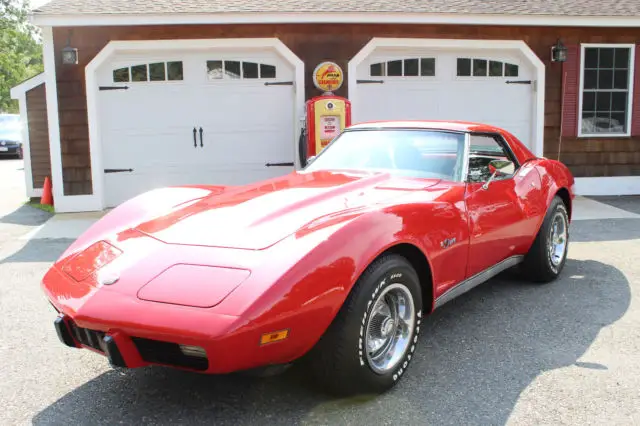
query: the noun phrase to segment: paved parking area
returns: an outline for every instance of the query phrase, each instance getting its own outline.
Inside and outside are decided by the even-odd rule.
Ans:
[[[212,377],[160,368],[151,368],[119,372],[110,368],[105,359],[88,351],[70,350],[59,343],[52,327],[54,313],[39,290],[39,281],[48,267],[72,240],[65,238],[22,238],[47,221],[49,215],[21,206],[22,198],[9,202],[4,198],[0,216],[0,328],[0,425],[196,424],[235,425],[253,424],[394,425],[489,425],[588,424],[629,425],[640,423],[640,238],[640,197],[604,200],[614,218],[588,219],[588,212],[572,225],[569,259],[561,279],[551,285],[535,286],[500,277],[447,304],[427,320],[415,361],[398,387],[384,396],[334,400],[312,389],[303,371],[294,368],[284,375],[267,379],[255,379],[236,375]],[[0,176],[11,166],[0,160]],[[633,214],[623,219],[617,209]],[[0,192],[7,183],[0,181]]]

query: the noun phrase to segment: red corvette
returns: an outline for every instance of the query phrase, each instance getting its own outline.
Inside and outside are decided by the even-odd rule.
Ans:
[[[214,374],[291,364],[295,360],[304,361],[320,382],[338,393],[385,392],[405,374],[416,349],[422,320],[438,307],[508,268],[518,269],[525,279],[542,283],[553,281],[562,271],[567,254],[574,179],[563,163],[535,156],[511,134],[497,127],[461,122],[382,122],[354,125],[345,131],[303,169],[287,176],[240,187],[202,186],[175,187],[156,190],[129,200],[106,215],[69,247],[43,278],[43,290],[59,314],[54,324],[61,342],[71,347],[86,348],[107,356],[112,365],[127,368],[160,365]]]

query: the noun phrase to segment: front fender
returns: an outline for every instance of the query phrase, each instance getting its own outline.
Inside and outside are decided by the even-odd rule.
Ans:
[[[408,243],[420,248],[420,243],[408,237],[404,231],[403,217],[381,209],[366,214],[358,213],[347,214],[332,219],[310,232],[303,230],[264,252],[265,262],[271,268],[282,268],[282,275],[259,295],[255,295],[256,288],[246,282],[227,299],[230,304],[235,304],[244,297],[250,297],[253,291],[253,301],[243,314],[244,320],[236,332],[240,334],[244,332],[266,333],[278,330],[289,330],[291,337],[288,342],[278,343],[282,345],[281,356],[276,362],[289,362],[302,356],[314,346],[325,332],[344,303],[357,279],[372,261],[384,251],[397,244]],[[254,277],[262,276],[261,271],[255,271]],[[286,263],[281,259],[290,259]]]

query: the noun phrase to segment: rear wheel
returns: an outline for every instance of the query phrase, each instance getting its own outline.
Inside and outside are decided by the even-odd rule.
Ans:
[[[393,387],[405,373],[415,350],[421,323],[422,302],[421,289],[417,273],[406,259],[397,255],[385,255],[370,265],[357,282],[332,324],[310,354],[309,360],[315,377],[330,392],[342,395],[381,393]]]
[[[532,246],[526,256],[523,265],[522,271],[527,279],[540,283],[547,283],[556,279],[559,275],[564,267],[567,258],[569,241],[569,222],[567,210],[561,198],[556,196],[553,200],[548,210],[540,230]]]

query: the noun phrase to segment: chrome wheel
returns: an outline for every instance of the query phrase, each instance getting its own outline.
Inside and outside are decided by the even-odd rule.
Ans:
[[[568,235],[567,222],[565,216],[560,212],[556,212],[552,220],[549,233],[548,248],[548,254],[550,262],[554,267],[558,267],[564,259],[566,252]]]
[[[366,325],[365,347],[368,363],[377,374],[384,374],[395,368],[402,359],[410,345],[415,325],[415,308],[413,298],[409,289],[403,284],[395,283],[386,287],[376,299],[374,303]]]

